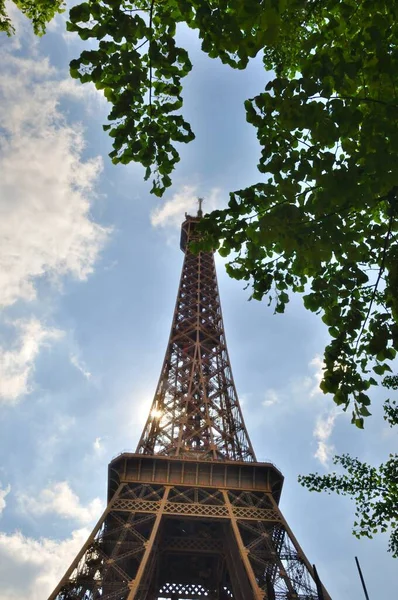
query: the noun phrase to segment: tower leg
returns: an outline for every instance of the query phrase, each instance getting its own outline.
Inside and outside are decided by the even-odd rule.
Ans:
[[[240,556],[245,568],[246,573],[249,579],[253,595],[253,600],[263,600],[264,596],[264,591],[259,587],[251,565],[248,556],[248,551],[244,546],[235,515],[227,492],[223,489],[223,496],[229,515],[233,531],[239,550]]]
[[[278,512],[281,520],[288,535],[298,555],[302,560],[314,581],[317,579],[312,566],[308,560],[297,539],[294,534],[280,510],[274,499],[270,495],[270,500],[275,508]],[[331,600],[331,598],[321,581],[318,582],[321,584],[324,600]]]
[[[65,583],[69,581],[74,571],[78,569],[78,567],[87,551],[93,544],[96,536],[103,525],[109,512],[112,510],[112,507],[117,500],[124,486],[125,485],[121,484],[113,497],[112,501],[108,504],[87,540],[72,563],[70,567],[69,567],[58,585],[49,597],[48,600],[55,600],[65,584]]]
[[[155,540],[163,514],[164,508],[168,498],[170,487],[165,487],[162,499],[159,506],[154,524],[149,539],[145,544],[145,551],[140,563],[135,579],[129,584],[130,591],[127,600],[135,600],[140,586],[142,583],[143,577],[148,564],[149,558],[153,549]]]

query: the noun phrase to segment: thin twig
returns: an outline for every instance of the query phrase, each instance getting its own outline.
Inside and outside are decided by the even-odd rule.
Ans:
[[[152,68],[151,53],[151,49],[150,47],[149,56],[149,115],[151,115],[152,97]],[[154,1],[156,0],[152,0],[151,2],[150,9],[149,24],[150,36],[150,42],[152,42],[152,21],[153,17]]]
[[[145,39],[140,45],[135,48],[136,51],[140,49],[142,47],[147,43],[149,42],[149,39]]]
[[[264,215],[270,212],[275,208],[282,205],[291,202],[287,199],[286,199],[282,201],[272,205],[272,206],[265,209],[256,213],[253,215],[242,220],[249,222],[256,218]],[[301,196],[309,193],[319,188],[321,186],[313,186],[315,187],[310,187],[305,189],[301,192],[295,195],[295,199],[299,198]]]
[[[381,104],[386,106],[397,107],[397,104],[380,100],[374,98],[366,97],[344,96],[339,96],[335,95],[337,96],[332,96],[328,98],[328,102],[335,100],[349,100],[359,102],[364,102]],[[314,95],[309,97],[308,96],[308,100],[315,100],[319,99],[320,100],[326,98],[321,95]]]
[[[312,224],[319,223],[326,219],[336,215],[340,215],[343,212],[353,207],[349,206],[351,205],[347,205],[345,206],[339,209],[339,210],[334,212],[328,213],[316,219],[309,219],[308,221],[304,221],[300,224],[304,225],[310,223]],[[387,195],[378,198],[374,200],[374,204],[376,204],[382,201],[387,199]],[[349,213],[344,217],[346,218],[358,212],[357,210],[353,210],[353,211]]]
[[[366,325],[371,312],[372,307],[376,296],[378,285],[384,271],[385,266],[385,262],[388,244],[391,232],[394,215],[393,211],[390,216],[388,229],[387,233],[385,237],[383,251],[382,259],[378,275],[373,291],[371,299],[367,313],[357,340],[355,350],[355,354],[357,354],[358,346],[362,335]]]

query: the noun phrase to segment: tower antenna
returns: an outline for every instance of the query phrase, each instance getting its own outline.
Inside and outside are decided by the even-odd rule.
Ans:
[[[200,197],[198,199],[198,206],[199,206],[197,215],[200,219],[203,215],[202,206],[204,199]]]

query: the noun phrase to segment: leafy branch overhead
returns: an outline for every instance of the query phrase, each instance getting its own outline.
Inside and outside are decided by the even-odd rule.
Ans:
[[[155,176],[152,191],[160,196],[171,183],[170,174],[179,158],[174,142],[190,142],[194,137],[189,125],[177,111],[182,107],[181,79],[188,74],[192,67],[186,50],[177,47],[175,42],[176,22],[167,10],[163,10],[164,4],[151,2],[121,3],[110,0],[106,2],[86,2],[71,9],[68,30],[77,32],[84,41],[92,38],[99,40],[99,48],[83,51],[79,59],[72,61],[70,67],[72,76],[84,82],[93,81],[97,88],[104,90],[104,95],[113,106],[109,116],[110,124],[104,126],[113,140],[112,162],[126,164],[133,160],[142,164],[146,169],[146,180],[153,172]]]
[[[85,51],[71,63],[71,74],[83,82],[92,81],[113,105],[106,128],[114,141],[111,156],[114,162],[140,162],[146,169],[146,178],[153,177],[152,191],[160,197],[171,183],[172,170],[179,159],[177,142],[189,142],[195,137],[182,115],[182,81],[192,67],[186,50],[176,46],[175,37],[179,23],[199,31],[203,51],[233,68],[243,69],[251,58],[262,52],[265,69],[274,71],[275,77],[256,96],[245,102],[247,121],[256,128],[261,151],[258,167],[261,180],[246,189],[232,192],[227,209],[213,212],[204,219],[205,245],[218,248],[223,256],[233,253],[227,268],[230,275],[253,286],[253,299],[269,298],[278,313],[284,311],[291,292],[302,292],[305,308],[321,314],[332,338],[325,350],[322,390],[333,394],[335,402],[345,409],[352,403],[354,423],[361,428],[370,412],[369,390],[389,370],[398,348],[398,246],[397,242],[398,182],[398,49],[398,4],[392,0],[324,0],[255,0],[173,0],[151,1],[91,0],[72,8],[68,30],[77,32],[83,40],[99,41],[96,48]]]

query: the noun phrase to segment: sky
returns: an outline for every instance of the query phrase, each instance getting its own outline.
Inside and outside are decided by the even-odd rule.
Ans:
[[[205,197],[204,211],[225,206],[229,192],[260,181],[256,166],[260,152],[254,130],[245,120],[243,101],[261,90],[270,77],[256,58],[244,72],[236,72],[202,55],[195,33],[182,29],[178,40],[188,48],[194,69],[184,82],[184,114],[197,136],[194,142],[180,149],[181,158],[169,189],[161,201],[151,196],[140,165],[113,166],[108,156],[112,144],[101,128],[110,109],[101,93],[68,77],[68,64],[84,47],[76,36],[65,31],[65,15],[57,17],[42,39],[35,38],[26,19],[11,11],[18,31],[14,38],[0,38],[0,304],[2,308],[0,319],[0,600],[45,600],[84,542],[105,505],[108,462],[121,451],[135,449],[152,400],[167,343],[183,256],[179,248],[179,228],[185,212],[195,212],[197,195]],[[284,315],[275,315],[266,303],[248,302],[250,291],[226,276],[223,259],[216,257],[224,321],[232,368],[248,431],[259,460],[273,461],[286,477],[280,507],[309,559],[316,567],[333,600],[359,600],[364,597],[353,558],[359,557],[371,600],[395,596],[397,587],[396,563],[387,552],[388,535],[358,541],[351,535],[355,506],[348,498],[308,492],[297,483],[298,474],[329,472],[333,455],[347,452],[376,466],[397,449],[397,439],[382,419],[381,394],[374,392],[372,415],[363,432],[350,425],[350,415],[341,412],[318,388],[327,333],[319,317],[304,310],[300,296],[292,298]]]

